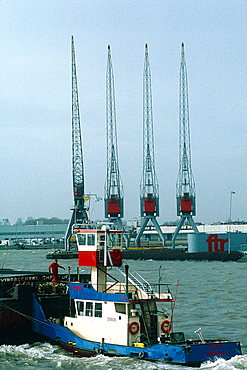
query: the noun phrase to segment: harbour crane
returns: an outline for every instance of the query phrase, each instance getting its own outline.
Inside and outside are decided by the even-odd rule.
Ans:
[[[155,171],[154,150],[153,125],[152,100],[151,83],[151,75],[148,52],[148,46],[146,43],[145,48],[144,70],[143,75],[143,168],[140,187],[140,210],[142,221],[142,223],[135,241],[137,246],[139,246],[140,239],[149,221],[152,222],[160,237],[163,245],[165,244],[164,237],[156,218],[159,214],[159,195],[158,182]]]
[[[81,135],[80,116],[79,105],[76,66],[74,40],[73,35],[71,38],[72,78],[72,168],[74,203],[72,210],[73,212],[66,232],[65,239],[65,249],[68,250],[70,249],[69,242],[72,232],[73,224],[85,224],[88,220],[87,209],[85,208],[84,199],[84,170],[83,161],[82,142]]]
[[[107,173],[105,185],[105,194],[104,198],[105,206],[105,217],[109,219],[109,221],[113,223],[113,226],[120,230],[123,230],[122,218],[124,213],[123,206],[123,187],[119,169],[118,160],[117,138],[116,119],[115,97],[114,84],[114,79],[111,55],[111,49],[109,45],[108,46],[107,73],[106,74],[106,114],[107,148]]]
[[[176,187],[177,209],[177,215],[181,217],[172,238],[172,242],[173,250],[175,247],[175,240],[184,223],[187,219],[195,233],[199,232],[192,216],[196,215],[196,204],[195,181],[192,173],[191,162],[190,136],[189,115],[188,93],[187,72],[184,48],[184,44],[182,42],[181,51],[180,78],[180,88],[179,111],[179,170]]]

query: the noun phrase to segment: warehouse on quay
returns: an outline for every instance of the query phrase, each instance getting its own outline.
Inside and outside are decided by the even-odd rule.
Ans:
[[[0,246],[2,245],[25,247],[25,245],[30,245],[35,246],[47,244],[59,244],[64,242],[64,236],[67,228],[67,224],[40,224],[38,223],[34,225],[0,225]]]

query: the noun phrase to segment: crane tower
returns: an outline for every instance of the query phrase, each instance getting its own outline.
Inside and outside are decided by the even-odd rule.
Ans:
[[[184,44],[182,42],[181,53],[180,76],[180,89],[179,114],[180,118],[179,127],[179,170],[176,187],[177,209],[177,214],[180,218],[179,222],[172,238],[172,245],[175,249],[175,240],[186,219],[187,219],[189,223],[195,232],[198,233],[197,227],[192,217],[196,214],[195,200],[196,196],[195,191],[195,184],[192,172],[191,163],[190,137],[189,116],[188,91],[187,73],[184,48]]]
[[[156,218],[159,214],[159,194],[158,183],[155,171],[154,150],[153,125],[152,100],[151,85],[151,76],[147,43],[145,49],[144,69],[143,76],[143,169],[140,187],[140,209],[142,220],[142,224],[136,238],[136,245],[138,246],[141,237],[149,221],[151,221],[155,227],[164,245],[164,237]]]
[[[72,216],[66,232],[65,243],[65,249],[68,250],[69,248],[69,239],[72,233],[73,224],[82,224],[88,221],[88,217],[84,203],[84,173],[83,162],[82,141],[81,137],[80,116],[79,106],[78,91],[77,81],[76,66],[75,55],[74,40],[72,35],[71,42],[72,73],[72,168],[74,203],[72,210],[73,210]]]
[[[123,230],[122,218],[123,216],[123,187],[120,175],[118,161],[117,139],[116,120],[115,98],[114,83],[113,66],[112,68],[111,51],[109,44],[108,47],[108,58],[107,63],[106,86],[106,111],[107,145],[107,174],[105,186],[105,217],[109,219],[118,229]]]

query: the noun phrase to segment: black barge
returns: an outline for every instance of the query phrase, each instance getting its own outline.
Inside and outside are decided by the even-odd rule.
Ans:
[[[33,293],[36,293],[39,298],[43,301],[46,308],[46,312],[51,318],[54,312],[59,310],[62,318],[64,313],[61,311],[69,305],[69,296],[67,292],[67,284],[69,280],[74,281],[78,280],[77,274],[59,274],[60,282],[58,286],[53,285],[50,274],[45,272],[16,271],[9,269],[0,269],[0,345],[5,344],[17,345],[27,343],[32,343],[43,340],[37,336],[33,331]],[[81,275],[81,279],[84,281],[89,281],[89,275]]]
[[[162,248],[158,247],[156,248],[135,248],[126,249],[122,251],[123,259],[128,260],[163,260],[198,261],[208,260],[209,261],[238,261],[243,257],[243,253],[236,251],[231,251],[230,253],[226,251],[218,252],[205,252],[189,253],[182,249],[178,249]],[[65,259],[78,258],[78,251],[74,250],[67,251],[63,250],[58,250],[50,252],[46,255],[46,259]]]

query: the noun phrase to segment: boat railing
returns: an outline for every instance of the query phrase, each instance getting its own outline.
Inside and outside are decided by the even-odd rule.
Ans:
[[[147,293],[143,292],[138,294],[137,292],[136,285],[132,284],[130,280],[128,286],[128,295],[130,300],[137,300],[151,298],[160,300],[165,301],[172,301],[172,295],[170,291],[169,286],[171,284],[152,284],[152,294],[147,297]],[[113,282],[108,282],[107,285],[107,289],[105,289],[105,285],[104,284],[100,285],[98,285],[98,289],[101,291],[106,291],[109,293],[117,294],[115,293],[122,293],[120,294],[126,293],[126,284],[127,283],[119,281],[113,284],[111,283]]]
[[[143,297],[150,298],[155,297],[156,295],[153,288],[149,282],[144,278],[136,271],[132,268],[128,268],[128,281],[141,292]],[[126,268],[127,264],[123,262],[122,266],[117,268],[123,276],[127,277],[126,276]]]

